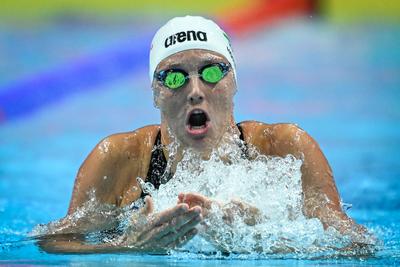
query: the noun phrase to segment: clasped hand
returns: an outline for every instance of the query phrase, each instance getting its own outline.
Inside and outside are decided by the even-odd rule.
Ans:
[[[213,206],[216,205],[222,209],[224,214],[223,219],[228,224],[234,223],[234,218],[233,214],[237,214],[243,217],[244,222],[250,225],[256,224],[260,217],[260,213],[258,209],[243,202],[234,200],[225,205],[219,202],[210,199],[202,195],[194,193],[182,193],[178,195],[178,200],[176,206],[159,213],[153,213],[154,209],[153,199],[149,196],[145,197],[145,206],[131,217],[131,226],[126,231],[121,240],[121,245],[132,248],[135,250],[151,253],[165,253],[170,249],[178,248],[184,245],[194,237],[198,232],[196,226],[204,220],[209,214]]]

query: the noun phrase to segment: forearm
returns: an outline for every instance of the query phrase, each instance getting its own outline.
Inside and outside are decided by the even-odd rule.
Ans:
[[[326,205],[321,205],[310,209],[305,209],[304,214],[309,218],[318,218],[323,225],[325,230],[329,228],[332,228],[339,232],[342,236],[349,236],[351,243],[340,250],[345,251],[356,251],[365,254],[365,253],[369,254],[373,252],[377,244],[377,240],[375,236],[369,232],[367,228],[357,223],[343,212],[340,207],[334,207]]]
[[[48,253],[61,254],[82,254],[105,253],[114,253],[141,252],[156,253],[160,254],[163,251],[157,251],[145,250],[132,244],[128,245],[125,241],[124,235],[113,239],[111,242],[93,243],[86,241],[83,235],[65,234],[59,234],[53,235],[43,236],[37,239],[37,244],[40,249]]]
[[[346,213],[341,210],[340,204],[333,203],[325,196],[322,193],[319,197],[305,198],[304,202],[303,211],[304,215],[308,218],[316,218],[320,220],[325,230],[329,227],[332,227],[338,231],[343,234],[356,227],[363,228],[355,223]]]
[[[87,207],[82,207],[84,208],[78,210],[74,213],[66,215],[65,217],[47,224],[43,225],[36,226],[31,233],[32,236],[39,235],[71,234],[75,234],[77,233],[84,234],[110,229],[114,229],[118,227],[122,210],[114,207],[108,207],[106,208],[102,207],[97,207],[88,209]]]
[[[91,244],[85,243],[81,241],[71,240],[41,240],[37,242],[37,243],[41,250],[49,253],[62,254],[80,254],[103,253],[127,252],[127,248],[117,246],[113,244],[107,243],[95,244]]]
[[[35,228],[32,233],[32,237],[37,240],[38,246],[43,250],[50,253],[77,253],[81,254],[94,253],[105,253],[122,252],[128,249],[121,246],[121,241],[118,241],[118,234],[116,230],[118,226],[118,222],[117,218],[113,216],[108,218],[108,221],[103,218],[99,219],[99,216],[77,217],[69,215],[59,220],[45,225],[44,225],[42,229]],[[86,235],[93,233],[96,235],[109,235],[109,229],[113,233],[112,242],[108,243],[91,243],[86,240]]]

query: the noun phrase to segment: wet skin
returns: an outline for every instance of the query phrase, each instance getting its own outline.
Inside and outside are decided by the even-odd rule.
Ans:
[[[226,133],[231,134],[237,130],[233,117],[233,99],[236,89],[235,79],[231,70],[219,83],[211,84],[205,82],[195,75],[200,68],[210,63],[228,62],[223,56],[206,50],[195,49],[177,53],[163,60],[158,66],[156,71],[180,67],[192,76],[184,87],[175,91],[169,89],[157,81],[153,80],[154,100],[161,113],[161,125],[153,125],[144,127],[131,132],[111,135],[100,142],[92,151],[79,169],[67,215],[71,215],[86,202],[90,199],[90,191],[95,190],[96,199],[101,203],[110,204],[115,207],[125,207],[140,198],[141,190],[135,177],[146,177],[148,171],[152,148],[158,132],[160,129],[166,158],[168,159],[168,145],[174,140],[180,144],[172,165],[173,172],[181,157],[184,149],[191,148],[200,153],[205,160],[209,155],[210,151],[225,142],[224,137]],[[315,217],[321,220],[325,228],[331,225],[343,233],[355,231],[363,234],[364,228],[354,223],[341,209],[339,197],[330,167],[318,145],[305,131],[292,124],[268,124],[251,121],[241,123],[245,143],[254,146],[261,154],[285,157],[288,153],[303,159],[302,172],[302,184],[304,196],[304,204],[303,213],[310,218]],[[197,194],[188,192],[177,192],[177,205],[159,213],[153,213],[153,200],[148,197],[144,208],[132,217],[132,225],[137,224],[138,219],[147,221],[143,226],[128,228],[116,244],[90,245],[81,240],[62,240],[49,242],[42,240],[39,245],[46,251],[56,253],[82,253],[136,251],[143,251],[153,253],[162,253],[169,249],[181,246],[197,234],[196,227],[207,215],[213,200]],[[54,229],[54,233],[78,233],[96,231],[110,227],[109,219],[99,220],[97,224],[83,218],[73,225],[67,216],[59,222],[62,227]],[[209,119],[206,131],[197,135],[188,131],[188,117],[194,109],[200,109],[207,113]],[[239,210],[252,226],[256,223],[259,212],[256,208],[233,200],[229,206]],[[229,217],[229,210],[226,210],[227,223],[233,223]]]
[[[171,143],[170,136],[167,129],[168,127],[181,145],[181,150],[190,147],[206,155],[214,148],[221,143],[221,139],[223,135],[232,124],[233,120],[232,116],[233,110],[233,97],[236,90],[236,86],[233,71],[229,71],[222,80],[214,84],[205,82],[197,76],[198,71],[203,67],[209,64],[216,63],[229,63],[222,55],[204,50],[197,49],[197,50],[184,51],[173,55],[162,61],[156,68],[156,73],[162,70],[167,70],[173,68],[178,68],[184,70],[191,76],[189,80],[183,87],[176,90],[171,90],[155,79],[152,85],[155,97],[155,104],[160,108],[161,114],[161,129],[163,138],[163,143]],[[199,109],[204,111],[209,119],[206,134],[196,136],[188,132],[187,127],[188,117],[192,110]]]

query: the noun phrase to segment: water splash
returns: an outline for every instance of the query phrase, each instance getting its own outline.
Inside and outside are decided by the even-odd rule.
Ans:
[[[208,161],[203,161],[193,155],[193,151],[189,151],[184,154],[183,160],[178,164],[174,177],[167,183],[160,186],[159,190],[149,189],[150,194],[154,197],[156,210],[161,211],[176,204],[178,192],[196,192],[222,203],[225,209],[233,205],[233,201],[241,201],[259,209],[261,215],[258,223],[254,225],[248,225],[239,214],[233,213],[235,223],[227,224],[223,217],[223,211],[215,206],[205,222],[204,228],[199,234],[208,240],[207,232],[211,231],[216,233],[213,242],[216,247],[222,248],[226,251],[243,253],[262,252],[271,253],[281,249],[288,250],[303,250],[315,241],[319,235],[323,234],[322,224],[316,219],[306,219],[302,214],[301,161],[290,155],[284,158],[259,156],[253,162],[238,156],[238,152],[231,153],[229,157],[229,163],[220,159],[218,153],[214,153]]]
[[[118,220],[125,209],[117,209],[114,205],[101,203],[97,200],[95,190],[91,190],[88,192],[89,200],[87,201],[73,213],[59,220],[54,221],[47,224],[40,224],[34,227],[32,231],[27,235],[31,237],[36,237],[61,234],[85,234],[97,231],[115,228],[119,224],[119,220]]]
[[[244,157],[237,134],[233,136],[235,145],[231,143],[220,147],[213,152],[209,160],[204,160],[193,150],[184,151],[182,160],[178,163],[175,174],[172,179],[157,190],[149,184],[143,184],[144,188],[154,199],[156,211],[161,211],[176,205],[178,193],[196,192],[212,199],[221,204],[213,206],[210,213],[199,228],[199,235],[183,249],[192,252],[208,252],[212,251],[210,244],[217,250],[221,250],[225,252],[262,256],[274,254],[293,254],[297,257],[306,257],[329,253],[336,256],[339,251],[343,250],[352,243],[351,237],[342,235],[331,226],[325,231],[320,220],[313,218],[306,218],[303,214],[303,199],[301,179],[301,172],[302,160],[288,154],[285,158],[261,155],[253,148],[249,149],[253,160]],[[235,212],[235,206],[239,201],[259,210],[259,216],[250,224],[240,212]],[[233,210],[229,223],[226,219],[226,210]]]
[[[303,214],[303,198],[301,178],[302,160],[290,155],[282,157],[260,155],[255,148],[249,147],[245,152],[243,143],[239,138],[238,133],[233,132],[224,144],[214,150],[208,160],[204,160],[198,152],[190,149],[183,151],[183,157],[177,165],[174,176],[166,183],[160,185],[158,190],[138,177],[139,186],[154,199],[155,213],[176,206],[178,194],[192,192],[201,194],[215,201],[210,210],[204,221],[198,228],[199,234],[184,247],[171,252],[174,257],[205,257],[218,258],[228,254],[232,257],[247,258],[284,257],[307,258],[343,255],[343,249],[353,242],[349,236],[342,235],[333,228],[323,229],[322,223],[316,218],[306,218]],[[32,231],[31,236],[36,236],[63,233],[84,233],[90,242],[101,242],[118,244],[120,235],[128,228],[136,228],[132,223],[132,216],[144,205],[143,198],[122,209],[100,203],[96,200],[95,192],[91,190],[89,201],[74,213],[61,220],[37,227]],[[173,143],[167,148],[170,153],[167,171],[169,171],[180,144]],[[252,214],[246,214],[241,205],[257,211]],[[110,234],[103,230],[117,229]]]

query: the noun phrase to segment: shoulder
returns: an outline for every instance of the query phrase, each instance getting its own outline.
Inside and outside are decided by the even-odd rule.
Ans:
[[[155,140],[159,131],[159,125],[149,125],[130,132],[120,133],[110,135],[100,141],[91,152],[79,169],[79,173],[78,178],[85,177],[84,179],[92,182],[105,176],[122,177],[131,174],[142,175],[148,167],[148,162],[150,159]],[[110,180],[105,181],[100,181],[102,185]],[[123,178],[119,178],[120,182]]]
[[[278,139],[285,140],[291,139],[295,137],[299,137],[308,134],[304,130],[297,125],[292,123],[287,123],[267,124],[262,122],[254,121],[244,121],[237,124],[242,128],[244,136],[250,139],[267,138],[272,138],[276,140]]]
[[[146,174],[151,154],[155,139],[159,131],[159,125],[150,125],[138,129],[134,131],[114,134],[106,137],[98,143],[85,160],[79,169],[75,182],[73,194],[70,205],[69,213],[74,211],[87,200],[92,189],[96,192],[96,197],[99,201],[119,205],[125,204],[132,200],[136,199],[140,192],[131,192],[126,190],[136,185],[136,180],[131,177],[142,177]]]
[[[292,123],[287,123],[267,124],[262,122],[254,121],[244,121],[238,124],[242,128],[244,139],[247,143],[251,144],[257,148],[262,152],[269,154],[282,154],[278,153],[283,149],[288,151],[290,147],[297,147],[301,146],[305,143],[312,142],[313,140],[304,130],[297,125]]]
[[[154,142],[160,129],[160,125],[148,125],[133,131],[113,134],[108,136],[103,139],[97,144],[95,149],[99,154],[103,154],[104,156],[115,157],[121,156],[121,154],[128,153],[140,154],[147,151],[152,149]]]

